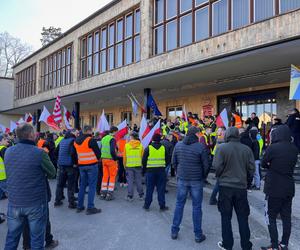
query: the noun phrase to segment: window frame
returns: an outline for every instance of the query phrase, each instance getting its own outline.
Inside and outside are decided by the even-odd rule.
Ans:
[[[14,82],[15,95],[15,99],[22,99],[30,97],[35,95],[36,93],[36,87],[37,81],[36,70],[37,64],[35,63],[17,73],[16,74],[16,79]]]

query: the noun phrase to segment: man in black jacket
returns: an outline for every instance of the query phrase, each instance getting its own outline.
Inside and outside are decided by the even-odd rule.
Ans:
[[[253,112],[249,118],[245,121],[245,125],[246,123],[249,127],[250,128],[254,127],[258,128],[259,122],[259,118],[255,115],[257,114]]]
[[[199,142],[198,134],[201,130],[198,128],[193,126],[188,129],[187,135],[183,141],[178,143],[175,147],[172,159],[172,163],[177,171],[178,182],[177,185],[177,196],[176,207],[174,213],[171,235],[172,239],[177,239],[183,214],[184,208],[188,193],[190,192],[193,200],[193,219],[195,240],[198,244],[206,239],[206,238],[202,231],[202,211],[203,189],[203,183],[209,168],[208,150],[203,144]]]
[[[271,132],[271,144],[267,149],[262,161],[262,167],[267,169],[267,172],[265,181],[264,192],[266,195],[266,219],[271,239],[271,246],[267,247],[262,247],[263,250],[287,249],[290,235],[291,233],[291,216],[292,200],[295,194],[295,185],[293,175],[294,170],[297,160],[298,150],[296,146],[291,143],[291,132],[286,124],[278,127]],[[278,244],[278,234],[276,220],[278,213],[281,216],[283,228],[283,235],[280,244]]]
[[[291,112],[290,112],[287,120],[286,123],[290,129],[292,134],[292,136],[294,140],[294,142],[300,152],[300,114],[298,110],[298,109],[294,108],[296,109],[291,110]]]
[[[166,175],[165,168],[169,163],[169,157],[168,152],[165,148],[161,143],[161,135],[155,134],[152,139],[152,143],[145,149],[142,160],[143,169],[143,173],[146,173],[146,193],[145,202],[143,207],[147,212],[151,204],[154,190],[156,186],[158,197],[158,201],[161,211],[165,211],[169,209],[165,204],[165,189]]]
[[[234,242],[231,223],[233,207],[235,211],[238,219],[241,242],[241,248],[244,250],[248,250],[252,249],[252,244],[250,241],[250,231],[248,221],[248,217],[250,213],[250,210],[247,198],[247,176],[252,176],[254,172],[255,167],[253,154],[250,148],[240,143],[239,136],[239,130],[235,127],[229,127],[225,133],[225,143],[221,144],[217,149],[213,161],[213,166],[216,170],[216,176],[218,179],[220,187],[218,203],[218,208],[221,214],[222,226],[222,237],[223,241],[218,243],[218,245],[221,249],[232,250]]]

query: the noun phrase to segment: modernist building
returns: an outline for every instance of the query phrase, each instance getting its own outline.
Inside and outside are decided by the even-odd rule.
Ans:
[[[35,113],[45,105],[52,111],[56,95],[60,95],[65,106],[72,110],[75,103],[80,112],[80,124],[90,124],[94,126],[103,108],[110,122],[116,124],[125,118],[131,123],[138,122],[140,117],[132,117],[131,105],[127,95],[133,93],[143,102],[145,89],[151,89],[152,93],[165,117],[171,118],[181,114],[184,104],[187,110],[200,115],[212,112],[216,113],[225,107],[229,110],[239,110],[245,119],[254,111],[259,115],[277,115],[284,119],[288,109],[299,105],[294,101],[288,99],[290,64],[300,65],[300,0],[115,0],[90,16],[67,31],[59,38],[37,51],[15,66],[13,71],[15,87],[13,108],[1,113],[9,115],[29,112]]]

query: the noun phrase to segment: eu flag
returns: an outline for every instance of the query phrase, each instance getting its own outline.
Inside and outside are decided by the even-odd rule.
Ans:
[[[292,100],[300,100],[300,69],[297,67],[293,65],[291,65],[291,73],[290,86],[290,90],[289,99]]]
[[[147,101],[147,106],[151,108],[153,111],[155,116],[162,116],[161,112],[160,112],[156,103],[152,95],[153,94],[149,94]]]

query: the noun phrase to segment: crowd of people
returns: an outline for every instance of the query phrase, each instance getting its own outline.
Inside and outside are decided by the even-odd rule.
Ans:
[[[238,219],[241,249],[246,250],[252,249],[248,219],[250,212],[247,193],[261,188],[263,176],[260,169],[266,169],[264,180],[264,192],[266,196],[266,218],[272,245],[260,248],[266,250],[287,249],[291,232],[291,210],[295,189],[293,173],[297,161],[300,145],[300,113],[295,108],[290,114],[285,125],[278,117],[274,121],[268,140],[270,145],[266,146],[266,140],[260,135],[259,120],[254,112],[243,125],[237,114],[233,119],[230,127],[219,126],[214,116],[209,116],[202,120],[195,114],[189,113],[187,119],[177,117],[175,121],[163,120],[160,133],[154,134],[150,144],[144,149],[142,144],[138,128],[135,124],[128,134],[120,139],[116,139],[117,127],[113,126],[102,134],[94,133],[91,126],[85,125],[83,129],[64,131],[58,134],[49,132],[36,134],[32,125],[25,123],[18,126],[14,133],[0,134],[0,199],[8,198],[7,224],[8,228],[5,246],[5,250],[16,250],[23,234],[23,249],[53,249],[60,243],[53,239],[48,205],[51,199],[51,192],[48,179],[57,178],[54,207],[58,208],[63,205],[64,189],[67,189],[68,208],[91,215],[100,213],[101,209],[95,207],[94,200],[97,194],[101,200],[110,201],[115,199],[116,184],[127,188],[126,200],[130,202],[137,198],[144,202],[143,209],[149,212],[153,197],[153,193],[156,188],[159,207],[162,212],[169,210],[165,200],[167,182],[170,175],[177,177],[177,192],[176,203],[171,230],[171,238],[177,240],[184,208],[189,193],[192,200],[195,242],[202,243],[206,238],[202,228],[202,206],[204,185],[209,184],[207,177],[210,172],[215,172],[216,181],[209,201],[210,205],[217,205],[221,215],[222,241],[218,242],[219,248],[229,250],[233,248],[234,242],[231,223],[233,208]],[[283,236],[279,242],[276,220],[279,213],[283,223]],[[159,118],[153,118],[148,125],[153,126]],[[86,205],[85,198],[87,186],[88,190]],[[0,216],[0,223],[4,221],[4,216]]]

